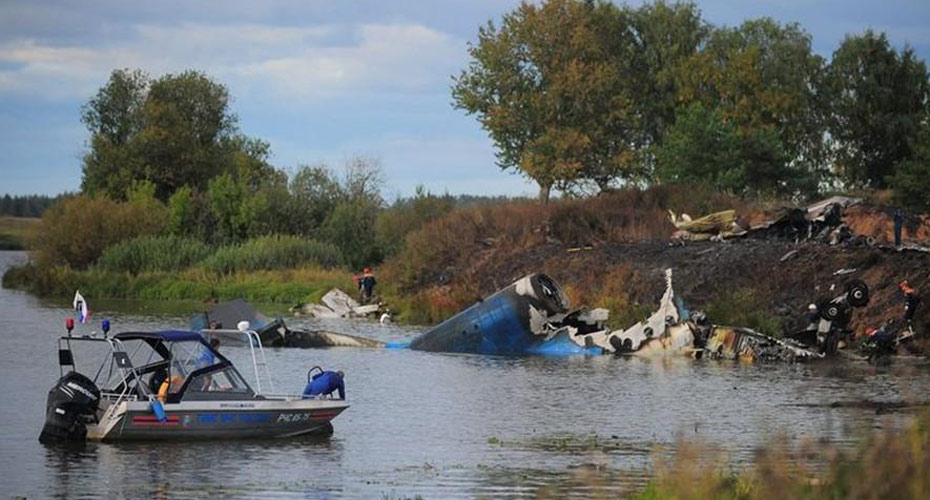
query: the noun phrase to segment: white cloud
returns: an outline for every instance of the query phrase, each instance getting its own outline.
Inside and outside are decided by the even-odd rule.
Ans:
[[[437,84],[445,84],[449,75],[463,58],[464,44],[447,35],[421,25],[364,25],[353,31],[359,38],[355,44],[324,47],[304,46],[293,52],[283,51],[286,55],[264,59],[238,69],[240,74],[253,78],[259,78],[280,89],[298,96],[310,97],[338,94],[367,89],[376,91],[403,92],[423,90]]]
[[[178,26],[136,25],[127,39],[92,45],[55,45],[32,39],[16,39],[0,44],[0,91],[42,98],[86,98],[105,81],[111,70],[122,67],[141,68],[155,75],[190,68],[200,69],[235,88],[279,98],[283,92],[290,99],[308,101],[355,92],[387,93],[421,91],[445,91],[449,76],[464,60],[464,42],[442,32],[417,24],[321,25],[298,28],[256,24],[219,25],[183,24]]]

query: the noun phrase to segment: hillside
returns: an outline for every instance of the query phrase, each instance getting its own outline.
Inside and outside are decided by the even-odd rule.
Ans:
[[[575,305],[610,308],[614,327],[628,326],[649,313],[663,291],[662,270],[673,267],[675,290],[690,309],[705,309],[713,322],[753,327],[775,335],[801,326],[807,305],[831,294],[830,286],[840,289],[849,279],[862,279],[870,286],[873,298],[869,306],[856,312],[852,326],[857,329],[901,316],[903,305],[896,283],[907,278],[918,290],[930,290],[930,254],[914,251],[900,252],[882,245],[893,236],[890,211],[869,205],[855,205],[845,210],[844,222],[856,233],[875,238],[872,246],[861,241],[833,246],[819,241],[796,241],[758,233],[719,242],[671,242],[674,231],[666,210],[696,214],[735,207],[741,225],[747,227],[770,218],[780,204],[748,202],[717,194],[666,187],[644,191],[628,190],[589,199],[557,202],[545,207],[530,203],[513,203],[454,212],[408,237],[406,251],[387,263],[382,274],[409,322],[436,322],[531,271],[549,273],[564,287]],[[905,243],[930,242],[930,223],[926,217],[911,217],[905,228]],[[925,324],[930,318],[926,307],[918,312],[919,324]],[[840,269],[857,271],[835,276]],[[783,256],[794,250],[798,251],[783,262]]]

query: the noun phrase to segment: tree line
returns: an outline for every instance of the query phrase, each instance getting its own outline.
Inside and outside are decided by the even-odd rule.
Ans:
[[[553,188],[567,193],[604,191],[618,185],[700,181],[733,193],[802,196],[835,189],[893,189],[898,202],[915,207],[930,207],[930,75],[911,47],[895,50],[884,34],[870,31],[846,37],[829,60],[812,52],[810,35],[797,23],[782,24],[770,18],[751,19],[734,28],[709,24],[694,3],[649,2],[637,8],[596,0],[548,0],[541,3],[527,3],[479,28],[477,41],[469,45],[470,63],[452,80],[453,105],[477,117],[495,145],[498,165],[536,181],[544,202]]]
[[[139,69],[117,69],[81,109],[81,119],[91,135],[83,158],[81,193],[54,207],[40,225],[31,243],[43,264],[83,268],[94,265],[107,248],[132,239],[161,235],[203,242],[214,248],[240,244],[268,235],[291,235],[337,247],[345,264],[356,267],[378,263],[402,247],[405,234],[451,209],[458,201],[450,195],[436,196],[419,187],[414,196],[389,203],[382,195],[384,179],[379,163],[375,158],[354,157],[347,159],[339,172],[324,164],[301,165],[290,171],[271,165],[268,143],[242,134],[231,108],[227,86],[196,70],[153,77]],[[85,229],[90,227],[97,236],[93,245],[84,240]]]
[[[25,217],[32,218],[41,217],[46,210],[61,200],[73,195],[68,193],[54,196],[42,195],[15,195],[5,194],[0,200],[0,216]]]

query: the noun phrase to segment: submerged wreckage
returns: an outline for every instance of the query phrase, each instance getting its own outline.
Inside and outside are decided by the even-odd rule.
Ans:
[[[599,347],[578,337],[603,330],[603,323],[608,317],[605,309],[571,311],[569,298],[552,278],[544,274],[532,274],[521,279],[455,315],[414,340],[408,345],[411,349],[429,351],[512,355],[599,352]]]
[[[223,304],[191,319],[191,327],[209,329],[248,320],[265,345],[280,347],[368,347],[407,348],[424,351],[502,355],[522,355],[611,354],[646,357],[687,356],[720,359],[797,361],[823,358],[833,353],[847,332],[853,309],[868,304],[868,287],[861,281],[851,281],[843,293],[832,299],[822,301],[817,314],[807,329],[779,339],[746,328],[716,325],[709,322],[703,313],[688,311],[674,293],[671,268],[665,271],[665,289],[655,313],[626,330],[610,330],[606,325],[609,312],[605,309],[572,309],[569,298],[553,278],[544,274],[532,274],[522,278],[446,320],[408,343],[388,343],[356,336],[322,331],[294,330],[288,328],[280,317],[271,321],[240,300]]]
[[[241,322],[248,322],[250,326],[258,335],[263,345],[274,347],[295,347],[308,348],[331,347],[384,347],[385,343],[380,341],[357,336],[318,330],[290,329],[280,317],[270,319],[257,311],[242,299],[238,299],[223,303],[190,318],[190,326],[192,330],[222,330],[233,328]],[[241,337],[236,335],[225,337],[219,332],[216,336],[227,342],[236,343],[241,342]]]
[[[835,351],[838,341],[846,331],[854,307],[861,307],[868,303],[868,289],[863,282],[852,281],[843,294],[822,304],[818,321],[811,325],[810,331],[799,332],[785,339],[779,339],[746,328],[714,325],[701,312],[689,313],[675,296],[672,284],[672,272],[669,268],[665,273],[666,287],[657,310],[645,320],[625,330],[610,331],[605,325],[609,313],[606,309],[571,310],[568,298],[552,278],[543,274],[529,275],[452,317],[411,342],[410,349],[431,351],[513,355],[532,354],[596,354],[605,353],[649,357],[676,355],[722,359],[794,361],[823,358]]]

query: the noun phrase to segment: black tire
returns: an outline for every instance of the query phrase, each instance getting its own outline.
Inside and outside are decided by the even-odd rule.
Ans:
[[[836,303],[828,302],[821,311],[821,316],[825,319],[829,321],[833,321],[842,314],[842,309],[840,305]]]
[[[862,280],[854,280],[847,284],[847,302],[854,307],[863,307],[867,305],[870,299],[868,286]]]
[[[839,337],[837,333],[831,331],[827,336],[825,340],[825,344],[823,347],[823,353],[828,356],[832,356],[837,352],[839,341]]]

